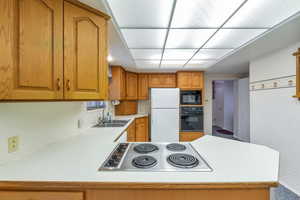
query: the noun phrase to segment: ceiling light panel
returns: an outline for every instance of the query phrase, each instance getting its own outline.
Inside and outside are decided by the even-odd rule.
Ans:
[[[217,32],[215,36],[213,36],[209,42],[203,47],[206,48],[229,48],[227,49],[233,48],[237,48],[244,44],[253,39],[267,30],[268,29],[222,29]]]
[[[184,69],[199,70],[208,68],[216,62],[216,60],[209,60],[211,61],[205,60],[198,60],[192,59],[194,60],[191,60],[188,64],[184,66]]]
[[[163,46],[167,30],[165,29],[121,29],[121,31],[127,44],[129,48],[163,48]]]
[[[233,27],[238,28],[243,27],[241,28],[248,27],[272,27],[277,24],[300,11],[300,0],[248,0],[246,4],[225,24],[225,27]]]
[[[216,30],[217,29],[170,29],[167,41],[166,48],[200,48],[212,35]]]
[[[161,59],[162,53],[162,49],[132,49],[130,50],[132,55],[134,59]]]
[[[117,22],[120,27],[161,27],[166,28],[168,25],[173,3],[173,0],[115,0],[107,0],[115,18]]]
[[[138,69],[159,69],[159,66],[160,60],[135,60],[137,68]]]
[[[218,59],[222,57],[232,51],[234,49],[200,49],[200,50],[194,57],[194,59]]]
[[[242,4],[244,0],[178,0],[176,6],[171,26],[173,28],[189,28],[194,27],[192,28],[207,27],[220,27],[233,12]]]
[[[161,64],[161,68],[163,69],[174,70],[183,69],[184,64],[189,60],[163,60]]]
[[[183,60],[187,59],[186,60],[191,58],[196,51],[198,49],[165,49],[163,57],[163,60]]]

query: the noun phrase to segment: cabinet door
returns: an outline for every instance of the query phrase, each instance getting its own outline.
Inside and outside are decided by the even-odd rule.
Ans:
[[[176,86],[176,75],[174,74],[150,74],[149,77],[149,87],[152,88],[175,88]]]
[[[126,97],[126,73],[124,69],[120,66],[112,66],[111,68],[112,78],[109,85],[110,100],[124,100]]]
[[[157,74],[150,74],[149,77],[149,87],[152,88],[159,88],[161,84],[161,79],[159,75]]]
[[[138,101],[132,100],[134,101],[128,100],[123,100],[119,102],[121,103],[115,106],[115,114],[118,115],[130,115],[137,114],[138,107],[137,102]]]
[[[62,87],[63,79],[63,7],[62,0],[1,0],[0,3],[0,53],[1,57],[0,62],[0,99],[21,100],[50,100],[63,98],[63,89]]]
[[[175,88],[176,86],[176,75],[174,74],[163,74],[161,75],[162,87],[171,88]]]
[[[97,15],[79,7],[68,2],[64,2],[64,24],[65,28],[64,35],[64,50],[65,60],[64,64],[65,86],[65,99],[93,99],[98,100],[103,99],[107,99],[108,87],[108,64],[106,60],[107,56],[106,31],[107,33],[106,23],[105,19]]]
[[[189,89],[192,81],[191,78],[191,73],[189,72],[178,72],[177,75],[177,87],[181,89]]]
[[[137,118],[136,121],[136,142],[147,142],[149,137],[148,134],[148,117],[144,117],[140,118]]]
[[[12,191],[8,191],[6,192],[0,192],[0,199],[3,200],[83,200],[83,193],[81,192],[26,192]]]
[[[188,142],[193,141],[205,135],[204,134],[203,132],[180,132],[179,137],[180,135],[180,142]]]
[[[129,126],[127,129],[127,141],[130,142],[135,142],[136,134],[136,125],[134,120]]]
[[[137,83],[138,85],[137,78],[137,74],[135,73],[130,72],[126,72],[126,99],[129,100],[136,100],[138,99],[137,90]]]
[[[147,100],[149,97],[149,93],[148,89],[149,91],[148,80],[148,75],[146,74],[139,74],[138,77],[138,99],[141,100]]]
[[[191,88],[194,89],[202,89],[203,87],[203,72],[192,72],[191,75]]]

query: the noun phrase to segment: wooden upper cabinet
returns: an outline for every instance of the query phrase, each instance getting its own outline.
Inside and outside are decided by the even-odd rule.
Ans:
[[[203,72],[188,72],[182,71],[178,72],[177,73],[177,87],[181,89],[197,89],[201,90],[203,87],[204,78],[203,77]]]
[[[146,74],[138,74],[138,99],[141,100],[147,100],[149,97],[149,90],[148,75]]]
[[[70,99],[107,99],[108,71],[108,64],[106,60],[107,55],[106,28],[106,20],[103,18],[78,6],[68,2],[64,2],[64,24],[65,28],[64,35],[64,55],[65,63],[64,61],[65,87],[65,98]]]
[[[113,100],[122,100],[126,98],[126,73],[124,69],[120,66],[112,66],[111,69],[112,78],[110,84],[109,89],[110,99]]]
[[[63,46],[63,5],[62,0],[2,0],[0,3],[0,22],[1,26],[0,41],[0,99],[15,100],[63,99]]]
[[[176,86],[176,74],[149,74],[149,87],[152,88],[175,88]]]
[[[138,98],[138,93],[137,89],[138,85],[138,78],[136,73],[130,72],[126,72],[126,99],[129,100],[137,100]]]
[[[107,38],[106,31],[108,16],[75,0],[0,0],[0,23],[1,27],[0,36],[0,100],[31,100],[96,99],[103,99],[107,98],[108,84],[107,70],[108,66],[106,59],[107,55]]]

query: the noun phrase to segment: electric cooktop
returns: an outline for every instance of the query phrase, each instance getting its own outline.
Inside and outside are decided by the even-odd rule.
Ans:
[[[112,152],[102,165],[99,170],[102,171],[166,171],[198,171],[209,172],[213,170],[208,164],[201,156],[193,147],[190,143],[119,143]]]

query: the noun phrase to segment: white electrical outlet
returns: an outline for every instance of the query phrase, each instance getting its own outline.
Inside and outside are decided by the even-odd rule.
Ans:
[[[16,152],[18,150],[19,146],[19,137],[17,136],[12,136],[14,137],[9,137],[8,140],[8,152],[11,153]]]

